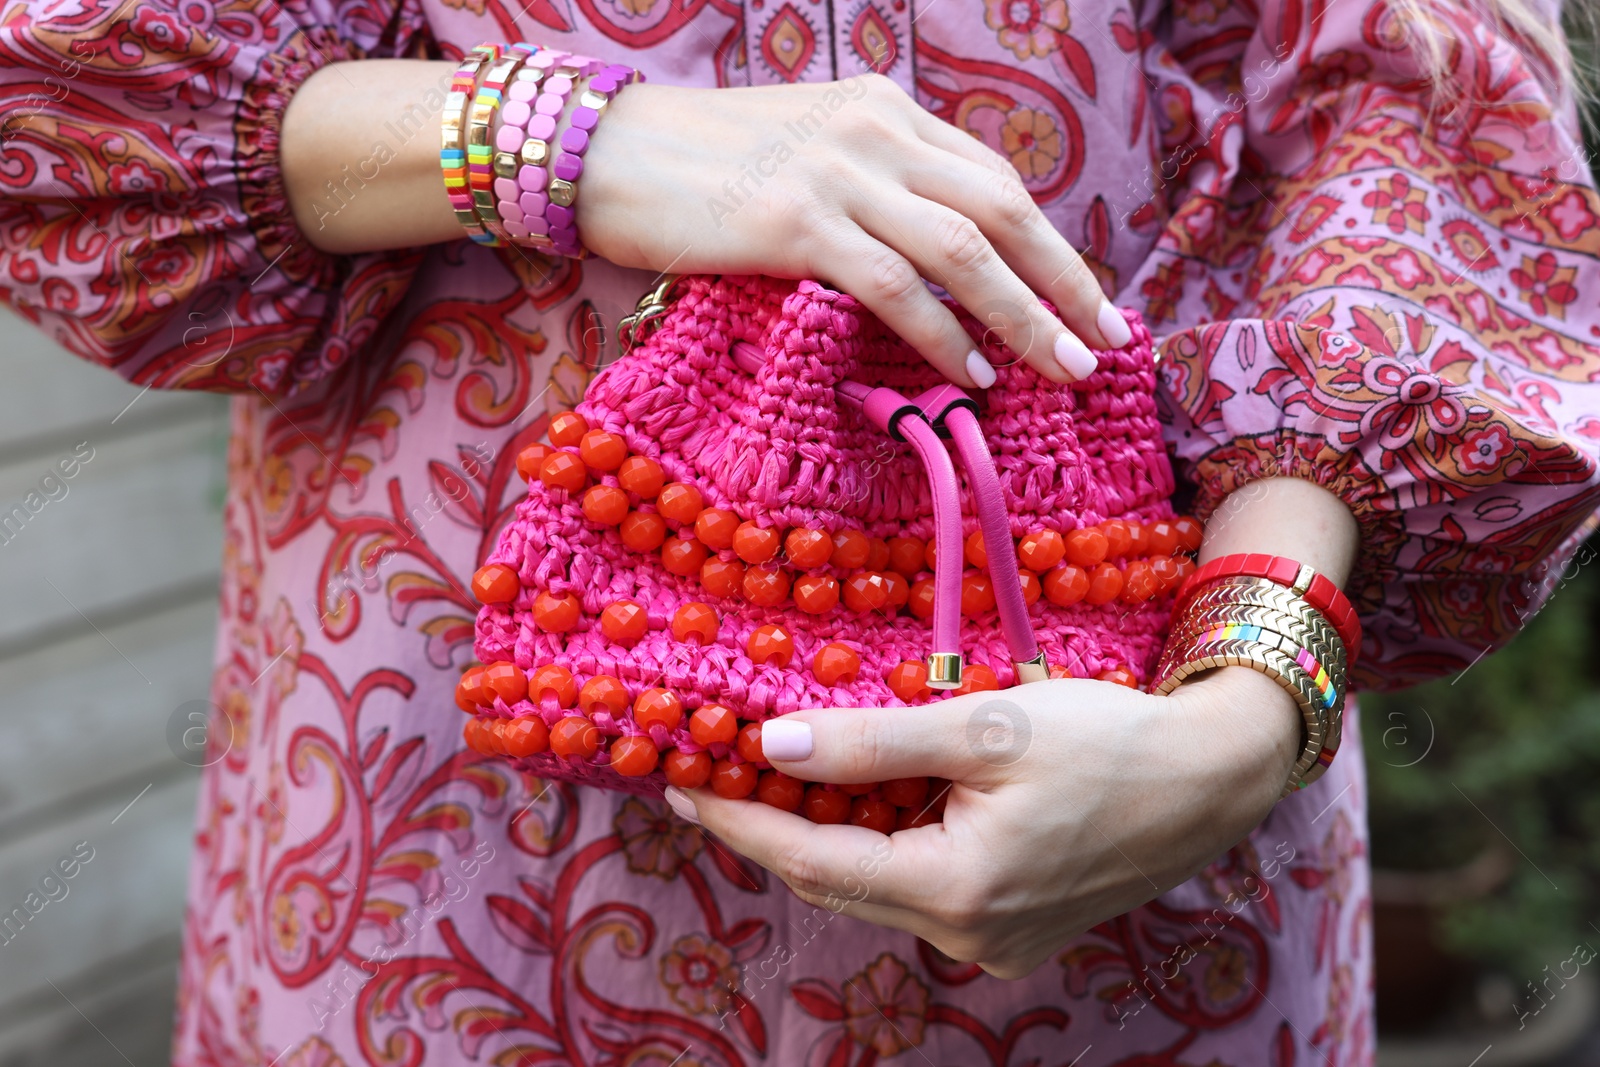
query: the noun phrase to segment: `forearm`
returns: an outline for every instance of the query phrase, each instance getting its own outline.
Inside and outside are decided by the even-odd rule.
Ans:
[[[298,227],[315,246],[326,252],[349,253],[418,246],[462,238],[463,231],[446,196],[439,166],[441,112],[455,64],[447,61],[366,60],[331,64],[311,75],[292,98],[283,121],[281,151],[286,192]]]

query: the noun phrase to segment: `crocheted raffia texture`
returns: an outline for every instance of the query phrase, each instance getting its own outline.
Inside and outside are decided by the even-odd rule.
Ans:
[[[838,400],[833,387],[846,378],[915,395],[943,379],[855,299],[814,282],[738,276],[692,276],[677,283],[678,297],[645,343],[597,375],[578,409],[591,427],[623,435],[631,452],[658,460],[670,480],[693,484],[710,506],[777,528],[860,529],[871,537],[933,536],[932,503],[926,475],[913,453]],[[511,660],[526,671],[554,662],[579,679],[613,675],[635,692],[657,685],[679,694],[687,709],[720,702],[751,721],[817,706],[867,707],[900,704],[885,680],[892,667],[930,651],[930,621],[901,613],[802,612],[790,601],[772,609],[712,596],[693,578],[669,574],[656,554],[628,549],[616,531],[587,521],[577,495],[535,480],[488,560],[517,570],[523,589],[509,605],[484,605],[477,619],[476,653],[483,663]],[[1173,477],[1157,421],[1151,336],[1135,313],[1126,313],[1135,338],[1125,349],[1100,353],[1099,371],[1069,388],[1052,383],[987,341],[979,323],[955,310],[998,369],[998,383],[986,392],[981,422],[1004,489],[1015,537],[1043,528],[1064,532],[1116,518],[1148,523],[1170,518]],[[1059,607],[1042,598],[1030,608],[1035,631],[1050,662],[1080,677],[1123,666],[1148,683],[1164,634],[1170,600]],[[547,753],[517,762],[535,774],[643,793],[660,792],[665,777],[626,778],[608,769],[604,749],[591,761],[564,759]],[[962,650],[969,663],[988,664],[1006,687],[1016,679],[994,612],[962,620]],[[532,600],[545,591],[577,594],[583,609],[577,629],[560,635],[543,632],[533,624]],[[601,610],[620,599],[646,606],[650,630],[629,648],[606,639],[598,623]],[[835,640],[847,644],[862,660],[855,681],[830,687],[817,681],[808,669],[816,649]],[[710,646],[675,641],[669,624],[680,605],[707,602],[720,616],[719,639]],[[787,666],[753,664],[744,650],[751,631],[773,622],[793,637],[795,653]],[[508,706],[496,698],[495,715],[541,714],[552,725],[563,713],[550,698]],[[753,375],[736,367],[729,348],[742,340],[765,352],[764,369]],[[627,713],[614,719],[602,713],[594,721],[605,735],[640,733]],[[962,485],[964,535],[978,529],[971,496]],[[662,745],[697,750],[685,724]],[[713,757],[739,757],[714,744]],[[843,582],[845,571],[820,567]]]

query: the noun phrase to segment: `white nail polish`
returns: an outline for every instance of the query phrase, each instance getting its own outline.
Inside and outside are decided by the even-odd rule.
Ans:
[[[693,801],[682,791],[676,787],[669,785],[664,792],[664,798],[676,814],[681,818],[696,825],[701,825]]]
[[[1097,369],[1098,361],[1094,354],[1083,341],[1069,331],[1064,331],[1057,337],[1054,347],[1054,355],[1058,363],[1075,378],[1081,380],[1089,376]]]
[[[969,376],[979,388],[987,389],[993,386],[998,378],[994,369],[978,350],[970,351],[966,358],[965,367]]]
[[[1107,300],[1103,299],[1097,316],[1097,326],[1111,348],[1120,348],[1132,341],[1131,329],[1120,311]]]
[[[781,717],[766,720],[761,727],[762,754],[769,760],[796,761],[808,758],[812,755],[813,747],[812,730],[809,724],[801,721]]]

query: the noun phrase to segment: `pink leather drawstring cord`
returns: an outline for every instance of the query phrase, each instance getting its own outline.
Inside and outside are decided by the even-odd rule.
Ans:
[[[1048,678],[1048,669],[1028,616],[1008,515],[996,468],[977,420],[977,403],[961,389],[947,384],[925,391],[913,401],[893,390],[846,380],[835,387],[836,394],[892,437],[911,443],[927,474],[933,502],[935,538],[933,650],[928,659],[928,683],[931,688],[952,689],[960,686],[963,664],[959,643],[962,549],[959,482],[938,430],[945,430],[954,441],[968,476],[984,538],[1001,626],[1020,684]],[[764,357],[756,346],[743,342],[733,345],[732,355],[739,368],[753,374],[763,369]]]

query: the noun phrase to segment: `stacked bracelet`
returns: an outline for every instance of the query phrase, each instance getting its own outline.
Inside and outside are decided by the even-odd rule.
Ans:
[[[643,77],[634,69],[553,49],[517,44],[504,49],[496,45],[481,45],[459,69],[446,110],[444,156],[447,192],[469,236],[483,244],[511,241],[575,259],[587,255],[577,234],[574,208],[590,137],[618,91]]]
[[[1173,627],[1157,673],[1156,693],[1167,694],[1191,676],[1223,665],[1246,666],[1272,677],[1289,692],[1302,712],[1302,749],[1282,794],[1286,796],[1318,779],[1330,764],[1342,741],[1342,717],[1350,657],[1360,637],[1359,623],[1348,601],[1332,582],[1297,561],[1262,555],[1239,555],[1214,560],[1196,570],[1179,590]]]
[[[469,122],[468,108],[476,91],[477,76],[484,67],[500,58],[501,50],[497,44],[483,44],[474,48],[456,69],[444,107],[441,130],[441,162],[446,190],[456,216],[466,230],[470,239],[479,243],[494,243],[496,239],[486,229],[476,209],[470,186],[467,147],[464,136]]]

